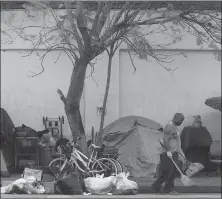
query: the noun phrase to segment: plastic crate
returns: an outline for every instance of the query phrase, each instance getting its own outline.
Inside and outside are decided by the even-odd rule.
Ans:
[[[16,154],[35,154],[36,152],[36,148],[38,143],[38,139],[34,137],[35,138],[31,137],[33,138],[28,138],[16,137],[16,145],[15,150]]]

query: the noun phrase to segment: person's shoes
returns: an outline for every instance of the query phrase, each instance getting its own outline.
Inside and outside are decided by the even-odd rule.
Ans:
[[[169,192],[163,192],[163,194],[178,195],[180,193],[174,190],[173,190]]]

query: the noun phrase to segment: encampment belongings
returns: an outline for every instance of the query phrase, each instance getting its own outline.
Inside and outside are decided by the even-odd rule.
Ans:
[[[43,135],[40,140],[39,145],[40,145],[44,147],[46,146],[47,147],[51,146],[51,147],[56,145],[56,139],[49,133],[50,134]]]
[[[53,155],[55,152],[54,153],[54,148],[50,146],[43,146],[39,145],[39,165],[44,167],[48,167],[50,162],[53,160]]]
[[[32,176],[35,177],[38,182],[41,182],[42,180],[43,175],[43,171],[41,170],[26,168],[25,168],[23,172],[23,178],[26,179],[27,179]]]
[[[35,177],[31,176],[26,179],[22,178],[21,178],[13,182],[6,186],[2,187],[1,188],[1,194],[44,194],[49,193],[49,190],[44,188],[41,184],[38,183]]]
[[[113,190],[116,178],[115,176],[104,177],[104,174],[100,175],[97,174],[96,177],[89,177],[85,179],[84,180],[85,186],[87,191],[91,193],[91,194],[100,195],[104,195],[112,191]]]
[[[100,152],[99,150],[98,157],[100,158],[104,157],[106,158],[110,158],[117,159],[119,154],[118,153],[118,149],[114,147],[110,146],[112,147],[107,147],[104,145],[102,145],[101,150]]]
[[[126,173],[121,173],[117,175],[116,178],[115,188],[112,193],[114,194],[112,195],[134,195],[138,193],[138,185],[137,183],[133,181],[128,179],[129,173],[125,174]]]
[[[23,168],[27,165],[29,165],[31,164],[32,166],[37,165],[37,167],[39,163],[38,144],[39,138],[37,137],[15,137],[15,167],[19,167]]]
[[[117,160],[120,162],[123,167],[124,172],[129,172],[132,177],[154,177],[156,171],[156,167],[160,160],[158,149],[159,145],[158,140],[163,136],[163,132],[158,130],[161,125],[157,123],[152,121],[149,127],[149,122],[146,124],[143,123],[143,125],[138,124],[139,120],[136,125],[132,127],[128,127],[129,130],[116,132],[111,130],[109,126],[112,125],[111,124],[104,129],[103,134],[103,144],[109,147],[115,147],[118,151],[118,156]],[[114,130],[117,130],[119,128],[114,126]],[[120,124],[122,128],[122,126],[124,125]],[[156,126],[156,129],[153,128]],[[134,125],[134,123],[130,122]],[[151,120],[146,119],[149,121]]]
[[[55,139],[59,139],[59,138],[63,137],[62,126],[64,123],[64,117],[62,116],[63,117],[53,118],[43,117],[43,124],[45,125],[45,129],[49,129],[51,133],[50,133]]]
[[[60,190],[62,194],[67,195],[81,195],[83,192],[82,186],[80,181],[79,178],[78,174],[74,173],[71,174],[71,175],[65,178],[58,180],[56,184]]]
[[[47,129],[40,131],[36,131],[33,129],[23,124],[23,125],[19,127],[15,127],[14,129],[14,133],[16,137],[36,137],[41,138],[42,136],[42,135],[50,133],[49,132],[49,130]]]

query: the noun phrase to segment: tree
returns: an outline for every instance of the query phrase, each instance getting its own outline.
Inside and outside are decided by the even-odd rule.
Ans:
[[[96,141],[98,145],[101,144],[102,139],[103,125],[104,127],[105,114],[106,106],[109,92],[110,80],[111,76],[112,62],[113,57],[116,51],[121,44],[122,43],[118,41],[117,41],[115,46],[114,44],[116,43],[110,44],[112,45],[108,48],[110,49],[106,49],[108,56],[108,64],[107,75],[107,79],[105,91],[103,103],[102,108],[103,111],[102,112],[101,118],[99,131],[98,136]]]
[[[221,6],[215,7],[213,11],[208,9],[205,2],[191,3],[193,2],[177,2],[173,3],[153,2],[127,2],[121,3],[121,8],[115,1],[101,2],[103,1],[96,2],[91,6],[86,2],[79,1],[75,2],[70,2],[66,1],[58,4],[58,8],[63,9],[64,13],[60,13],[48,2],[28,2],[23,5],[26,11],[28,17],[32,17],[33,11],[38,10],[43,10],[44,16],[50,14],[55,22],[50,26],[29,26],[13,27],[9,21],[8,23],[19,36],[32,44],[32,48],[35,49],[41,45],[45,45],[46,51],[41,58],[41,72],[32,76],[40,75],[44,70],[44,58],[54,49],[60,49],[62,53],[66,54],[73,64],[73,70],[71,76],[70,84],[66,98],[62,91],[58,89],[58,93],[63,103],[71,131],[74,139],[79,136],[82,138],[80,145],[83,152],[87,154],[86,145],[86,138],[79,107],[84,85],[85,74],[88,66],[94,68],[93,61],[97,56],[101,54],[106,50],[113,47],[118,41],[127,44],[129,54],[133,64],[131,53],[132,51],[141,59],[149,60],[151,56],[160,63],[166,61],[169,57],[165,55],[158,54],[152,49],[153,45],[149,41],[148,36],[161,31],[162,35],[171,33],[172,43],[177,42],[181,37],[181,29],[174,27],[176,26],[181,28],[185,31],[196,36],[198,45],[202,45],[206,42],[210,47],[219,49],[218,45],[221,45]],[[25,30],[34,27],[40,29],[39,34],[34,37],[25,33]],[[149,31],[145,34],[142,30],[143,26],[149,27]],[[158,46],[164,48],[169,43],[164,45],[158,44]],[[137,68],[133,65],[135,70]]]

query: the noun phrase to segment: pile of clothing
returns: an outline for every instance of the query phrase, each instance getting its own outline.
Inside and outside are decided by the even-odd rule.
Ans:
[[[50,193],[50,190],[47,188],[43,186],[41,181],[43,172],[40,170],[38,170],[26,168],[25,169],[21,178],[16,180],[13,182],[5,186],[1,187],[0,188],[0,193],[3,194],[46,194]]]
[[[31,177],[26,178],[28,179],[21,178],[13,182],[6,186],[2,187],[0,193],[3,194],[47,194],[49,193],[49,189],[46,188],[41,185],[41,183],[39,183],[35,177],[31,176]]]

